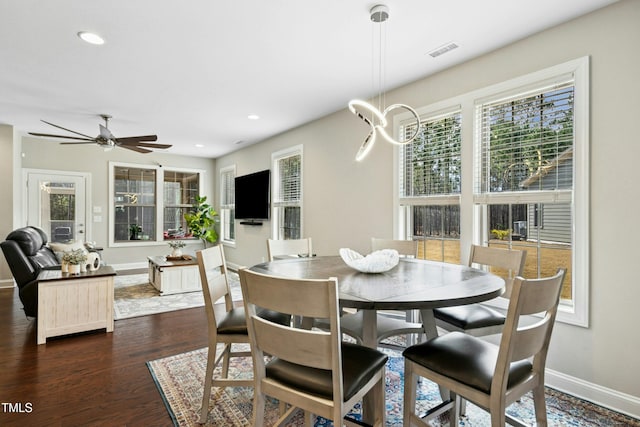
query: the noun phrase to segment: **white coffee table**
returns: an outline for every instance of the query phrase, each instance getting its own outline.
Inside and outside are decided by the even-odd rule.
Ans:
[[[195,258],[184,260],[167,260],[167,258],[162,256],[148,256],[149,270],[149,282],[164,295],[198,291],[202,290],[199,271],[197,262]]]

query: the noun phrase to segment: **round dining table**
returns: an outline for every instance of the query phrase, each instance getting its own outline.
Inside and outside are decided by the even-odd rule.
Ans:
[[[397,266],[388,271],[380,273],[362,273],[350,267],[338,256],[321,256],[317,257],[292,258],[281,259],[254,265],[250,270],[260,273],[290,278],[317,279],[336,277],[338,281],[340,306],[363,310],[363,344],[373,348],[377,347],[377,321],[376,310],[419,310],[428,340],[438,335],[432,308],[462,305],[486,301],[500,296],[504,291],[505,281],[498,276],[482,270],[457,264],[424,260],[412,258],[401,258]]]
[[[462,265],[411,258],[401,258],[398,265],[383,273],[362,273],[349,266],[338,256],[319,256],[317,257],[295,257],[280,259],[255,265],[249,269],[259,273],[289,278],[316,279],[337,278],[340,304],[343,308],[354,308],[363,311],[363,345],[373,348],[377,348],[377,310],[419,310],[427,339],[437,337],[437,329],[432,308],[470,304],[488,300],[501,296],[505,289],[505,281],[498,276],[482,270]],[[363,404],[363,420],[371,420],[373,401],[370,396],[365,396]],[[448,391],[441,389],[442,397],[448,396]]]

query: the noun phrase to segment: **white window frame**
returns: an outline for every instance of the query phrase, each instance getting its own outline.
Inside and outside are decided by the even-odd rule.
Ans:
[[[109,181],[108,183],[109,193],[108,197],[109,201],[109,247],[129,247],[166,245],[163,234],[164,223],[163,219],[164,205],[164,168],[159,165],[140,164],[111,161],[109,163]],[[156,170],[156,232],[155,239],[145,240],[139,240],[127,242],[116,242],[114,239],[114,224],[115,212],[114,189],[114,171],[116,167],[127,167],[141,169]],[[205,171],[201,169],[173,167],[166,167],[167,171],[190,173],[198,173],[199,181],[200,196],[203,194],[204,177]]]
[[[272,229],[271,234],[273,239],[279,239],[280,207],[277,201],[279,200],[279,173],[278,162],[282,159],[298,155],[300,156],[300,199],[297,206],[300,208],[300,237],[304,236],[304,216],[303,205],[304,191],[303,193],[304,183],[303,179],[304,173],[304,166],[303,145],[300,144],[295,146],[272,153],[271,159],[272,167],[271,193],[272,207],[271,205],[272,213],[271,220]]]
[[[236,166],[234,163],[233,165],[222,167],[219,172],[220,173],[219,177],[220,185],[219,189],[220,199],[220,240],[224,246],[235,247],[236,243],[235,239],[224,239],[226,229],[227,219],[227,211],[235,208],[235,199],[233,203],[225,203],[224,196],[225,192],[223,176],[230,173],[234,180],[236,176]],[[231,220],[235,222],[235,219]]]
[[[589,162],[589,57],[583,57],[446,100],[417,110],[421,117],[455,105],[460,105],[462,113],[462,185],[460,197],[461,221],[460,225],[462,262],[466,263],[466,256],[472,243],[482,244],[482,228],[479,202],[480,204],[485,196],[474,197],[474,156],[478,135],[475,110],[477,105],[487,98],[495,99],[501,94],[506,97],[515,92],[525,92],[529,89],[544,87],[544,83],[551,81],[569,73],[574,76],[574,167],[572,204],[573,208],[572,253],[572,304],[564,303],[560,305],[557,317],[559,321],[583,327],[589,327],[589,246],[590,242],[589,225],[589,177],[590,173]],[[400,148],[394,149],[394,229],[399,237],[405,229],[407,220],[402,210],[399,195],[399,168]],[[410,115],[406,113],[394,117],[394,130],[397,134],[403,121],[410,119]],[[529,199],[526,192],[509,201],[525,204]],[[497,299],[495,305],[506,309],[506,299]],[[492,201],[498,202],[502,196],[497,193]],[[540,203],[545,200],[534,199]]]

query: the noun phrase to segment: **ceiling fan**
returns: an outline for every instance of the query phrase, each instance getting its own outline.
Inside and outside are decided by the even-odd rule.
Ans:
[[[112,116],[104,114],[100,115],[105,121],[105,125],[99,124],[100,133],[97,137],[92,137],[60,126],[43,120],[40,120],[47,124],[74,134],[82,136],[82,138],[78,137],[40,133],[29,132],[30,135],[38,136],[70,139],[75,141],[61,142],[61,144],[82,144],[95,143],[107,149],[116,147],[120,147],[141,153],[149,153],[153,151],[148,148],[163,149],[169,148],[173,145],[152,143],[157,140],[157,135],[134,136],[130,137],[116,138],[108,128],[108,122]]]

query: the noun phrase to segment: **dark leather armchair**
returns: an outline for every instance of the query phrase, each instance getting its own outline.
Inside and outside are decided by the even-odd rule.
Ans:
[[[7,235],[6,240],[0,244],[3,252],[19,290],[19,297],[23,304],[26,316],[37,317],[38,285],[37,278],[39,273],[44,269],[51,269],[60,268],[59,262],[53,251],[47,245],[48,239],[46,234],[42,229],[32,226],[28,226],[13,231]]]

